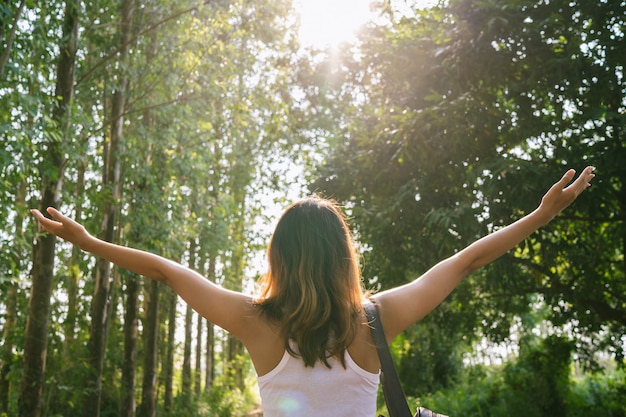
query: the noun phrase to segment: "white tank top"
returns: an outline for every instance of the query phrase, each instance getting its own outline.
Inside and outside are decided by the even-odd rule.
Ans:
[[[329,358],[330,369],[318,361],[314,367],[306,367],[300,358],[295,358],[286,351],[279,364],[270,372],[258,378],[264,417],[372,417],[376,415],[376,400],[380,373],[371,373],[358,366],[346,351],[345,357],[346,365],[345,370],[337,358]]]

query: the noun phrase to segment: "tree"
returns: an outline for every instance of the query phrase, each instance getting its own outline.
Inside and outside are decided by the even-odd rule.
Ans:
[[[88,394],[83,401],[83,416],[100,416],[100,411],[102,384],[102,377],[111,307],[110,299],[113,289],[113,282],[110,262],[104,259],[99,259],[97,265],[96,281],[92,307],[88,352],[90,367],[89,375],[87,380]],[[118,206],[120,200],[122,183],[121,170],[122,159],[121,152],[124,135],[123,131],[126,96],[129,82],[128,75],[122,71],[118,76],[111,102],[110,135],[108,139],[104,144],[104,163],[103,182],[106,189],[110,194],[109,198],[105,199],[100,237],[106,241],[111,242],[115,241],[115,228],[117,224]],[[134,8],[134,0],[126,0],[121,3],[120,22],[118,31],[119,53],[119,64],[123,69],[127,61],[128,46],[131,37],[132,19]]]
[[[25,333],[23,369],[19,403],[19,415],[38,417],[41,412],[47,350],[50,298],[52,288],[56,239],[54,235],[43,235],[38,237],[34,250],[33,259],[32,285],[29,299],[28,318]],[[57,207],[60,190],[63,182],[64,146],[68,139],[69,117],[74,88],[74,73],[76,57],[80,1],[68,0],[65,4],[63,35],[59,43],[59,54],[56,73],[55,97],[51,120],[51,130],[47,147],[47,158],[42,159],[40,168],[42,177],[42,195],[40,208],[42,211],[49,206]]]
[[[121,381],[121,417],[134,417],[136,404],[135,397],[136,384],[135,381],[137,366],[138,317],[139,315],[138,296],[140,288],[138,278],[133,276],[127,276],[125,281],[126,283],[126,294],[124,322],[124,356]]]
[[[615,335],[624,334],[626,304],[616,296],[624,291],[624,228],[623,193],[624,161],[623,116],[624,109],[622,69],[624,4],[603,2],[592,7],[584,3],[554,1],[544,4],[522,1],[490,2],[452,1],[447,5],[401,17],[388,8],[389,25],[371,26],[362,36],[358,55],[347,49],[340,65],[323,62],[325,88],[310,89],[310,102],[319,114],[336,117],[335,146],[311,187],[346,203],[359,241],[366,247],[364,276],[374,287],[385,288],[411,280],[439,260],[488,232],[535,208],[546,188],[570,166],[597,165],[601,180],[567,212],[500,261],[469,278],[424,324],[432,324],[452,340],[469,340],[477,328],[497,342],[508,337],[514,318],[522,316],[540,302],[550,307],[545,318],[558,326],[567,324],[585,340],[603,341],[593,346],[578,343],[578,354],[606,348],[623,358],[623,340]],[[333,92],[336,106],[325,106],[324,91]],[[431,346],[422,338],[415,346]]]
[[[2,146],[0,150],[0,281],[3,333],[2,379],[11,383],[28,368],[20,368],[23,330],[26,319],[24,288],[30,284],[27,270],[46,267],[49,289],[36,291],[49,307],[47,372],[41,372],[38,395],[21,395],[24,401],[40,401],[41,415],[62,415],[112,413],[134,415],[137,380],[153,382],[158,363],[172,364],[166,379],[167,407],[173,408],[171,392],[179,356],[173,332],[166,348],[155,346],[161,320],[138,307],[145,296],[135,277],[62,243],[47,252],[48,259],[59,258],[55,268],[30,255],[33,227],[26,208],[51,205],[36,188],[41,178],[58,180],[54,205],[61,201],[61,210],[81,220],[89,230],[108,241],[143,248],[185,262],[197,255],[198,269],[217,283],[239,288],[255,279],[247,267],[248,255],[258,248],[253,224],[263,202],[253,196],[254,190],[280,187],[274,164],[286,154],[294,154],[295,137],[289,129],[289,64],[295,48],[289,29],[289,2],[154,2],[137,9],[135,1],[80,4],[76,12],[81,24],[80,39],[74,39],[74,54],[58,56],[75,59],[76,73],[72,83],[71,120],[50,117],[48,109],[57,101],[54,68],[46,64],[59,52],[59,39],[73,40],[63,35],[61,2],[5,4],[0,31],[7,58],[0,95]],[[206,335],[206,391],[221,380],[215,378],[215,344],[213,328],[209,322]],[[155,410],[156,386],[147,382],[142,392],[143,404]],[[15,389],[5,383],[3,411],[15,411]],[[170,330],[176,330],[175,296],[168,301]],[[169,350],[168,359],[161,361],[153,356]],[[228,240],[231,226],[239,238]],[[26,349],[23,363],[33,364]],[[243,377],[246,367],[235,370]],[[195,247],[184,247],[193,240]]]
[[[172,291],[166,292],[169,305],[168,312],[169,312],[168,321],[168,332],[165,362],[163,368],[165,383],[164,381],[165,388],[164,409],[166,413],[170,414],[172,410],[174,394],[173,391],[174,365],[175,338],[176,330],[176,307],[178,297],[176,293]]]
[[[143,371],[142,400],[137,414],[142,417],[151,417],[155,416],[156,410],[156,380],[158,368],[157,366],[159,313],[160,283],[156,281],[150,281],[147,286],[149,290],[147,294],[147,308],[146,317],[144,324],[146,330],[144,333],[144,362]]]

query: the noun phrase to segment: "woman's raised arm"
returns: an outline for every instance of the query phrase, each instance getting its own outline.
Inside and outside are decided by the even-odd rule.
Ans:
[[[559,181],[552,186],[544,196],[538,208],[528,215],[501,229],[478,240],[454,255],[440,262],[414,281],[402,286],[382,292],[372,297],[379,304],[384,328],[390,341],[398,334],[409,326],[422,318],[440,304],[469,273],[495,260],[510,250],[539,228],[549,222],[560,212],[569,205],[590,185],[590,181],[594,178],[593,167],[587,167],[574,182],[575,170],[569,169]]]
[[[184,299],[189,305],[205,318],[232,333],[237,337],[242,338],[247,334],[249,323],[248,318],[252,317],[251,297],[221,288],[194,271],[180,264],[152,253],[110,243],[99,239],[89,234],[82,225],[62,214],[53,207],[46,210],[54,219],[47,218],[37,210],[30,210],[44,230],[72,243],[83,250],[105,259],[115,264],[145,277],[163,282],[170,287]]]

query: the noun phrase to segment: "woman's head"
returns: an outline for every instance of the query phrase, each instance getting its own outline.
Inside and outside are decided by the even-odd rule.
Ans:
[[[259,303],[268,315],[280,323],[287,349],[289,339],[293,339],[298,347],[298,353],[304,358],[306,365],[313,365],[318,358],[325,362],[328,355],[337,356],[342,360],[345,349],[353,339],[361,307],[363,292],[356,253],[350,232],[342,212],[334,202],[322,198],[310,197],[292,204],[281,216],[268,247],[269,270],[264,279],[262,297]]]

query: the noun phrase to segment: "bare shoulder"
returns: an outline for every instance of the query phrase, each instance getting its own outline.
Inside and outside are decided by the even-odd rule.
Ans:
[[[285,352],[284,344],[280,335],[280,330],[278,324],[271,322],[261,311],[260,307],[251,303],[249,306],[249,315],[246,319],[246,330],[240,339],[246,347],[251,358],[258,376],[261,376],[269,372],[276,367],[281,360]]]
[[[371,333],[371,329],[364,315],[362,315],[361,324],[358,328],[355,339],[349,347],[348,352],[356,364],[367,371],[373,373],[377,373],[380,368],[380,365],[374,341]]]

